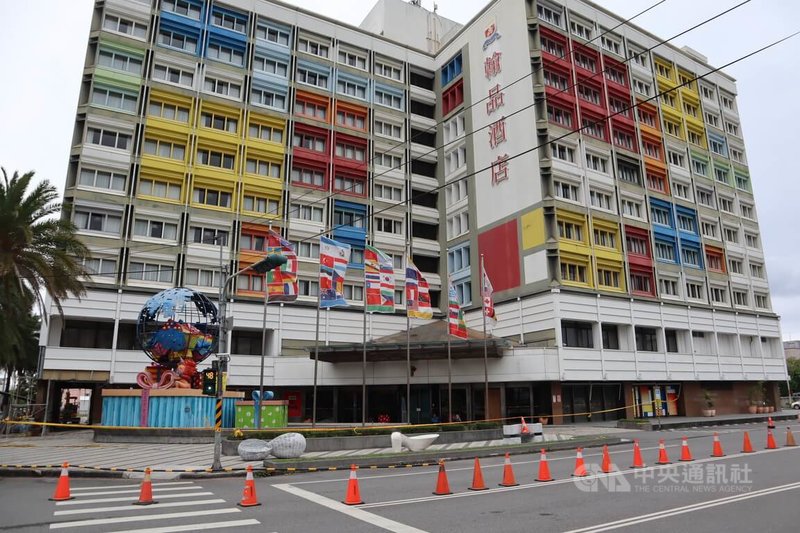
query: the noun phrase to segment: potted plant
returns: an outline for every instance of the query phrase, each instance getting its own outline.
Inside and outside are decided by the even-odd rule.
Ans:
[[[759,384],[755,383],[749,387],[748,392],[748,402],[749,400],[748,412],[751,414],[756,414],[758,411],[758,406],[760,402],[761,396],[761,388]]]
[[[711,417],[715,416],[715,413],[713,397],[707,389],[703,389],[704,400],[706,404],[706,408],[702,410],[702,414],[707,417]]]

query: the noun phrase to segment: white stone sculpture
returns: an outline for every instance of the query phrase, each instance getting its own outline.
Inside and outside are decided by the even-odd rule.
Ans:
[[[277,458],[285,459],[288,458],[298,458],[303,454],[306,448],[306,439],[301,433],[289,433],[281,434],[270,442],[272,449],[272,454]]]
[[[240,443],[237,449],[238,453],[242,460],[247,461],[254,461],[263,460],[270,455],[272,449],[269,441],[266,441],[258,439],[246,439]]]
[[[399,432],[393,432],[391,435],[392,450],[396,453],[401,453],[403,445],[410,451],[416,452],[426,450],[439,436],[439,434],[426,434],[407,436]]]

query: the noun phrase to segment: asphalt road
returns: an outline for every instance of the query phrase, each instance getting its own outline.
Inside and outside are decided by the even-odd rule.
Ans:
[[[786,425],[779,425],[774,434],[779,450],[766,450],[766,429],[763,424],[667,432],[636,432],[629,435],[639,439],[646,468],[631,471],[632,445],[610,447],[614,473],[599,473],[601,449],[585,450],[584,456],[590,476],[578,479],[570,477],[575,465],[575,451],[548,453],[548,466],[554,481],[538,483],[539,454],[511,457],[518,487],[501,488],[503,458],[483,459],[482,472],[488,491],[468,491],[473,475],[473,461],[447,462],[446,469],[452,496],[433,496],[439,472],[436,467],[358,471],[360,493],[365,505],[343,506],[348,474],[340,471],[256,479],[259,507],[240,508],[235,505],[242,497],[243,480],[238,478],[171,481],[154,481],[153,492],[158,504],[142,507],[130,505],[138,498],[139,484],[132,480],[72,478],[72,501],[55,503],[48,501],[55,487],[56,479],[0,478],[0,531],[142,531],[155,532],[204,530],[278,532],[482,532],[553,531],[583,533],[604,531],[693,532],[784,532],[800,530],[800,447],[784,448]],[[656,465],[659,438],[665,439],[671,465]],[[713,429],[717,429],[726,457],[711,458]],[[694,461],[680,463],[681,439],[685,434]],[[756,453],[740,454],[744,430],[748,430]],[[800,441],[800,425],[790,426]]]

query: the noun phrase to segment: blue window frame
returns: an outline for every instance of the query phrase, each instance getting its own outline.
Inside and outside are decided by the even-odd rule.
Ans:
[[[444,87],[462,73],[462,55],[459,53],[441,68],[441,79],[442,87]]]

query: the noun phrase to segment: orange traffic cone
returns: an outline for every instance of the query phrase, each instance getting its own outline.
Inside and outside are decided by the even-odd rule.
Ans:
[[[144,478],[141,486],[139,500],[132,505],[148,505],[157,503],[158,502],[153,500],[152,489],[151,474],[151,470],[148,466],[147,468],[145,468]]]
[[[358,481],[356,472],[358,468],[353,464],[350,471],[348,484],[347,488],[346,497],[343,503],[347,505],[359,505],[364,503],[360,496]]]
[[[746,431],[744,432],[742,453],[753,453],[754,451],[749,437],[749,433]]]
[[[775,425],[773,419],[770,417],[768,417],[768,429],[775,429]]]
[[[639,445],[638,439],[635,439],[634,442],[633,453],[634,459],[631,468],[645,468],[645,465],[642,458],[641,451]]]
[[[541,452],[539,466],[539,472],[536,481],[545,482],[554,480],[551,476],[547,461],[545,449],[542,449]]]
[[[475,491],[486,490],[489,488],[485,486],[480,464],[479,460],[476,456],[474,463],[474,469],[472,485],[469,489]]]
[[[54,494],[49,500],[52,501],[61,501],[73,499],[75,498],[70,495],[70,487],[68,469],[70,465],[67,462],[63,463],[61,472]]]
[[[721,457],[725,456],[720,443],[719,436],[716,431],[713,436],[713,444],[712,457]]]
[[[246,470],[247,470],[245,484],[243,491],[242,500],[237,505],[244,507],[257,506],[261,505],[257,500],[256,489],[253,476],[252,465],[247,465]]]
[[[575,469],[572,475],[574,477],[584,477],[588,475],[585,465],[582,453],[582,448],[577,448],[576,461],[575,465]]]
[[[680,461],[686,462],[693,461],[692,455],[688,445],[688,437],[684,436],[682,439],[682,445]]]
[[[525,417],[521,417],[521,434],[529,434],[529,429],[524,418]]]
[[[436,488],[433,494],[436,495],[448,495],[453,493],[450,490],[449,484],[445,469],[444,461],[440,459],[439,465],[439,469]]]
[[[663,439],[659,439],[659,457],[655,464],[663,465],[670,464],[665,446]]]
[[[612,464],[607,445],[603,445],[603,456],[601,465],[601,469],[603,473],[611,473],[613,470],[613,464]]]
[[[777,449],[776,443],[771,429],[768,429],[767,436],[767,444],[766,449]]]
[[[797,446],[795,439],[791,430],[788,426],[787,428],[786,439],[786,445],[787,447],[792,446]]]
[[[516,481],[514,475],[509,453],[506,453],[504,462],[503,477],[502,482],[498,485],[506,487],[516,486],[520,485]]]

